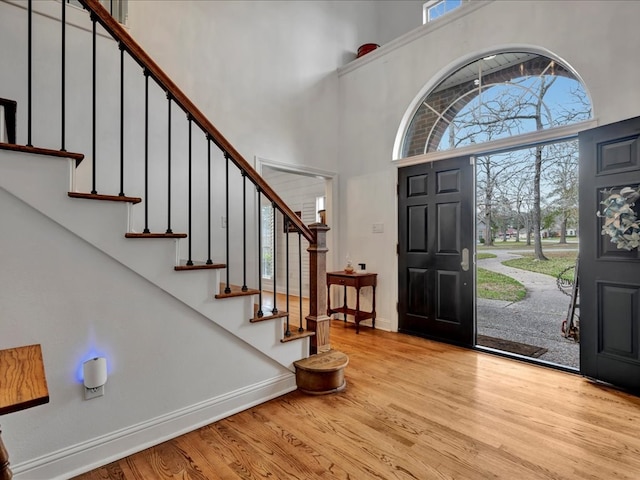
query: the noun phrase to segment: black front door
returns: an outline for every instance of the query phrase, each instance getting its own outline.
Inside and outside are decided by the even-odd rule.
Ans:
[[[399,331],[462,345],[474,346],[474,287],[473,283],[474,207],[473,167],[468,156],[402,168],[399,171],[398,201],[399,209],[399,300],[398,304],[399,320]]]
[[[640,389],[640,254],[637,247],[630,250],[617,248],[607,235],[602,234],[603,219],[597,216],[596,212],[603,209],[601,202],[612,193],[618,192],[625,187],[639,188],[640,184],[640,117],[586,131],[579,135],[580,163],[580,267],[579,275],[580,295],[580,341],[581,371],[585,376],[631,389]],[[635,212],[640,214],[640,201],[636,201]]]

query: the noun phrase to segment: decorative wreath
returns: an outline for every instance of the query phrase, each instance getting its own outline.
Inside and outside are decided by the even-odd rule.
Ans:
[[[634,210],[635,203],[640,197],[640,188],[624,187],[617,193],[613,193],[613,189],[606,191],[601,192],[610,195],[600,203],[605,206],[602,210],[597,212],[597,216],[605,219],[601,233],[603,235],[610,235],[612,243],[616,244],[618,249],[631,250],[640,246],[640,223]]]

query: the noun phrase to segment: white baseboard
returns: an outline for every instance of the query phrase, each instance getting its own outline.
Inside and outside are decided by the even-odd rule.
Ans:
[[[199,428],[287,393],[296,390],[295,373],[279,376],[170,413],[52,453],[32,460],[11,466],[15,480],[64,480],[86,472]]]

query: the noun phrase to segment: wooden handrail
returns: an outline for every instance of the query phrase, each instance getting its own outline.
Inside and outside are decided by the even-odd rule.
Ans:
[[[110,14],[97,0],[79,0],[82,5],[90,12],[92,16],[129,54],[158,84],[171,98],[207,135],[230,159],[259,189],[289,220],[311,244],[315,244],[316,240],[313,233],[256,171],[181,90],[150,57],[122,26]]]

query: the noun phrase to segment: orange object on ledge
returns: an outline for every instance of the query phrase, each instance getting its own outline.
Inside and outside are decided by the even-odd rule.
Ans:
[[[358,48],[356,59],[357,58],[359,58],[368,53],[380,47],[378,44],[372,43],[367,43],[362,45]]]

